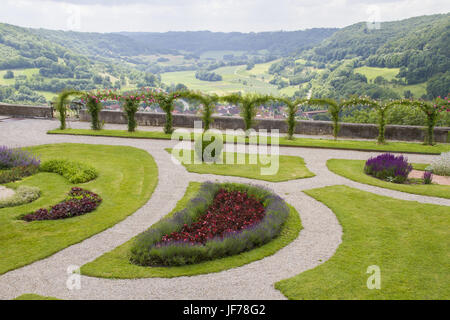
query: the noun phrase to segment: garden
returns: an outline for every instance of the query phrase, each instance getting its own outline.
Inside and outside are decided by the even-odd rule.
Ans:
[[[145,151],[130,147],[75,144],[55,144],[20,149],[2,148],[0,152],[1,165],[0,178],[4,186],[15,191],[12,197],[0,200],[0,235],[2,246],[2,258],[0,262],[0,274],[44,258],[109,228],[133,213],[148,201],[157,183],[158,170],[152,157]]]
[[[88,278],[91,286],[113,292],[132,289],[135,284],[131,279],[141,279],[143,288],[152,288],[144,298],[157,298],[166,288],[179,292],[178,284],[190,281],[193,297],[218,297],[226,275],[237,271],[243,277],[250,275],[260,277],[262,287],[270,280],[270,288],[261,289],[261,296],[275,290],[289,299],[445,299],[450,297],[446,269],[449,240],[450,158],[449,144],[435,144],[432,135],[435,121],[441,112],[448,112],[448,98],[437,100],[432,104],[420,101],[377,101],[362,97],[339,102],[327,99],[290,100],[256,94],[219,96],[187,91],[166,93],[149,89],[123,95],[113,91],[90,93],[63,91],[58,100],[60,129],[51,131],[40,129],[43,138],[54,143],[22,148],[0,147],[0,191],[7,195],[0,198],[0,239],[5,258],[0,261],[0,273],[8,279],[9,271],[24,272],[23,266],[40,267],[33,263],[46,258],[65,248],[67,255],[85,249],[87,258],[79,273]],[[285,103],[291,113],[287,120],[288,136],[280,139],[280,144],[288,146],[383,151],[371,156],[353,151],[334,151],[328,155],[323,150],[299,148],[291,149],[289,154],[277,157],[279,169],[272,175],[261,174],[268,165],[262,161],[250,162],[252,155],[214,149],[213,160],[204,156],[209,143],[205,141],[213,122],[214,106],[221,101],[241,106],[246,132],[255,125],[255,111],[258,105],[274,100]],[[384,138],[384,111],[395,105],[416,104],[430,115],[425,144],[389,142]],[[379,136],[375,142],[338,140],[340,110],[347,105],[369,104],[380,113]],[[173,101],[180,98],[195,100],[202,105],[203,132],[188,134],[193,143],[191,149],[168,148],[160,139],[169,139],[174,129],[172,121]],[[295,112],[302,103],[326,105],[333,117],[334,139],[305,139],[295,137]],[[117,232],[110,228],[138,212],[152,222],[129,230],[121,245],[98,252],[90,252],[95,234]],[[142,104],[158,103],[166,113],[164,132],[137,131],[136,114]],[[127,130],[104,130],[99,116],[103,101],[119,101],[128,121]],[[91,130],[66,128],[66,116],[71,97],[78,97],[91,115]],[[37,292],[19,292],[17,299],[32,299],[69,297],[64,286],[49,292],[42,285]],[[382,290],[370,290],[366,285],[366,269],[375,264],[382,270]],[[42,283],[54,281],[49,276],[62,262],[57,257],[49,262]],[[217,279],[217,292],[202,293],[202,280],[214,284]],[[378,188],[398,191],[390,197],[377,195]],[[95,298],[98,291],[87,288],[84,298]],[[256,141],[248,134],[243,136],[243,141],[250,144]],[[336,174],[336,184],[325,180],[332,173]],[[101,282],[103,278],[123,280],[107,282]],[[182,162],[187,157],[201,162]],[[408,200],[413,193],[418,201]],[[184,186],[182,192],[175,189],[179,185]],[[148,203],[160,204],[149,209]],[[400,152],[412,152],[407,157]],[[154,290],[155,283],[161,286]]]

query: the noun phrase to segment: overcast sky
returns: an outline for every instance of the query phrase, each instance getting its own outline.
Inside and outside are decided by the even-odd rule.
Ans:
[[[255,32],[281,30],[297,30],[316,27],[343,27],[359,21],[388,21],[429,14],[450,12],[450,0],[444,0],[331,0],[127,0],[0,0],[0,22],[28,27],[67,30],[98,32],[139,31],[155,32],[197,30]]]

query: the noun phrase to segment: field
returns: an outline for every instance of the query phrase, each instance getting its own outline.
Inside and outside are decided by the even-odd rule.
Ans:
[[[369,67],[365,66],[363,67],[357,68],[353,71],[360,74],[365,75],[369,83],[373,81],[376,77],[381,76],[389,81],[394,80],[400,69],[398,68],[385,68]],[[396,85],[388,84],[387,86],[402,97],[403,97],[405,91],[409,90],[415,98],[419,98],[426,93],[426,82],[418,84],[410,85]]]
[[[39,69],[37,68],[32,68],[28,69],[10,69],[12,70],[14,74],[14,78],[12,79],[5,79],[3,78],[6,73],[9,70],[4,70],[0,71],[0,85],[14,85],[16,81],[17,76],[25,76],[28,78],[35,74],[39,74]]]
[[[275,62],[273,61],[265,63],[257,64],[250,70],[246,70],[246,65],[223,67],[213,70],[216,73],[222,75],[223,80],[212,82],[199,80],[195,78],[195,71],[169,72],[161,74],[162,82],[166,84],[176,84],[181,83],[185,85],[190,89],[199,90],[206,92],[221,94],[240,91],[247,92],[255,92],[263,94],[283,94],[292,95],[298,88],[298,86],[291,86],[279,90],[276,86],[269,83],[273,76],[268,73],[269,66]]]
[[[398,68],[383,68],[371,67],[363,66],[365,67],[356,68],[353,72],[358,73],[365,75],[369,82],[373,81],[376,77],[381,76],[387,80],[389,81],[395,79],[395,76],[399,73],[400,69]]]

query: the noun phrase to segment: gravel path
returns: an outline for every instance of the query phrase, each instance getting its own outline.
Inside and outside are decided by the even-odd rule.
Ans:
[[[326,161],[331,158],[354,159],[365,159],[378,153],[367,152],[281,147],[279,152],[284,155],[293,155],[303,157],[309,169],[317,175],[313,178],[277,183],[273,183],[242,178],[188,173],[183,167],[172,162],[171,157],[164,149],[176,145],[172,141],[73,136],[47,135],[46,131],[57,127],[57,121],[28,119],[22,120],[8,119],[0,122],[0,145],[21,146],[66,142],[94,144],[126,145],[144,149],[154,157],[159,169],[159,182],[149,202],[128,218],[109,229],[40,261],[12,271],[0,276],[0,299],[10,299],[25,293],[34,293],[66,299],[279,299],[286,298],[274,288],[274,283],[315,267],[332,256],[341,242],[342,229],[332,211],[322,204],[302,192],[304,190],[338,184],[343,184],[363,190],[396,198],[450,206],[450,200],[416,195],[360,184],[331,173],[326,166]],[[94,278],[82,276],[80,290],[68,290],[66,286],[68,266],[73,265],[81,266],[116,247],[144,230],[171,211],[177,201],[181,199],[190,181],[208,181],[219,181],[250,182],[271,188],[298,210],[304,228],[297,239],[273,255],[247,265],[217,273],[188,277],[180,277],[171,279],[159,278],[128,280],[118,280]],[[407,155],[412,162],[429,162],[436,156],[422,155]],[[72,127],[88,128],[88,123],[72,123]]]

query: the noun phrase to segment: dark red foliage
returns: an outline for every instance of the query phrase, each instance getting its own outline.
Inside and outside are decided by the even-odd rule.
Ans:
[[[237,191],[228,191],[221,189],[216,195],[212,204],[207,210],[206,214],[202,215],[198,221],[188,226],[185,224],[180,232],[174,232],[169,235],[164,235],[161,240],[160,244],[172,242],[201,243],[203,244],[209,239],[231,232],[235,232],[249,227],[257,223],[263,219],[265,212],[263,204],[253,197],[249,196],[245,193]]]
[[[22,219],[26,221],[51,220],[62,219],[85,214],[96,209],[102,200],[98,195],[89,191],[77,187],[73,187],[69,193],[67,198],[63,201],[51,207],[50,209],[42,208],[30,214],[25,215]]]

